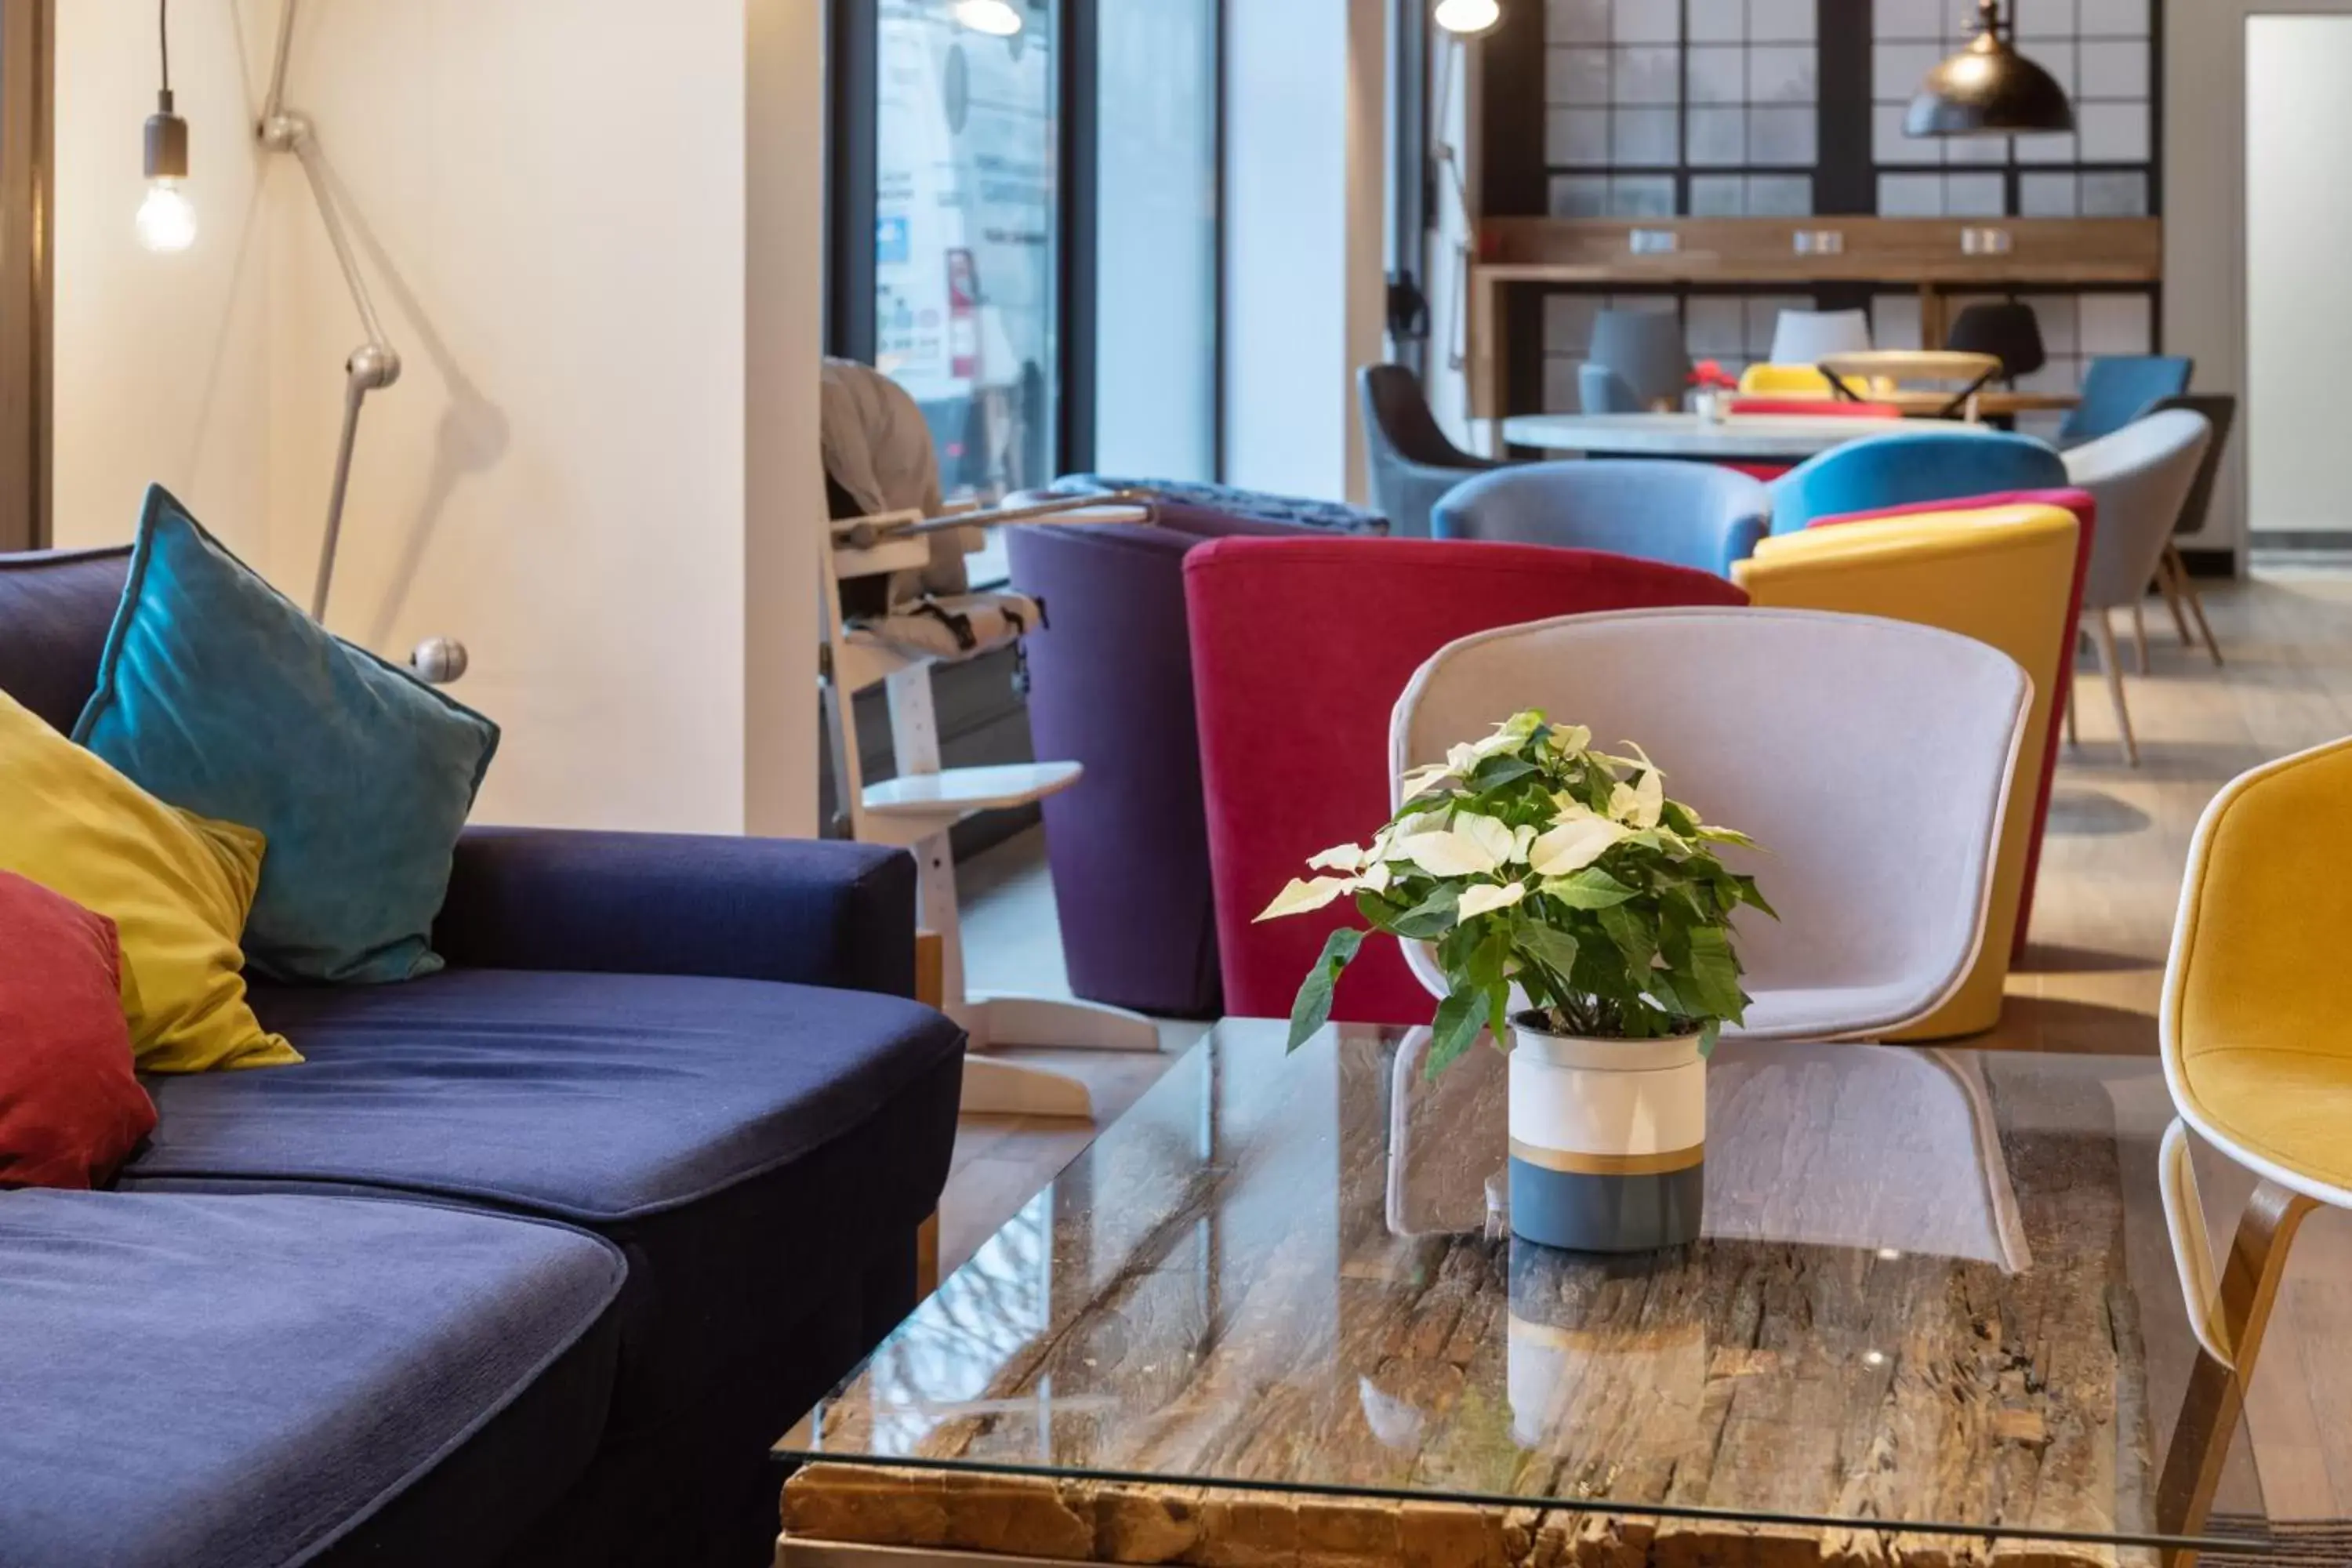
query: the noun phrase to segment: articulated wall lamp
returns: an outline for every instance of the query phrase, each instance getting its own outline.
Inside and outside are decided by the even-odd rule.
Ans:
[[[283,0],[269,89],[256,132],[262,146],[270,152],[291,154],[301,168],[317,205],[323,226],[361,321],[364,340],[347,360],[344,411],[318,568],[310,605],[312,616],[323,621],[331,588],[360,417],[367,393],[394,384],[401,372],[401,359],[386,338],[328,180],[312,123],[307,116],[286,106],[285,89],[289,51],[299,0]]]
[[[387,339],[331,184],[313,125],[307,115],[287,106],[286,90],[289,59],[299,0],[283,0],[268,95],[255,134],[265,150],[291,155],[302,170],[362,326],[363,341],[347,358],[343,412],[310,607],[312,616],[323,623],[330,597],[360,418],[369,393],[394,385],[402,372],[401,357]],[[419,644],[409,661],[412,671],[429,683],[446,684],[462,677],[469,660],[462,642],[436,636]]]

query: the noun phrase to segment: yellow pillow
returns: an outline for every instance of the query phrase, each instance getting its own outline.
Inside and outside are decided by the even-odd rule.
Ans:
[[[0,868],[17,873],[114,921],[120,935],[123,1004],[140,1070],[174,1072],[288,1064],[302,1059],[283,1038],[264,1031],[247,1002],[238,940],[257,884],[265,841],[249,829],[194,816],[162,803],[0,692]]]

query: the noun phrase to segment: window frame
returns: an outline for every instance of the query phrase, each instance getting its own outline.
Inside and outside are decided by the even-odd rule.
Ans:
[[[1055,0],[1055,224],[1054,280],[1055,405],[1051,468],[1056,473],[1091,471],[1097,446],[1098,251],[1100,5],[1120,0]],[[830,0],[828,40],[829,139],[826,176],[827,276],[824,340],[828,354],[871,364],[877,350],[875,233],[878,164],[877,86],[879,0]],[[1224,476],[1224,184],[1226,62],[1223,41],[1229,0],[1211,0],[1219,43],[1214,83],[1215,255],[1212,354],[1213,478]]]

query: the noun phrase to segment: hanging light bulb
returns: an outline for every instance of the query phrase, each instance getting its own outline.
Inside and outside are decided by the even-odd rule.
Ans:
[[[135,227],[140,242],[152,252],[175,252],[186,249],[196,238],[196,213],[183,186],[189,171],[189,142],[187,122],[176,113],[170,86],[167,12],[168,0],[158,0],[161,81],[156,111],[144,125],[144,173],[149,187],[136,216]]]
[[[1438,0],[1432,18],[1441,29],[1459,37],[1472,37],[1486,33],[1495,27],[1501,21],[1501,11],[1498,0]]]
[[[1020,15],[1009,0],[957,0],[953,12],[955,19],[960,25],[971,30],[996,37],[1010,37],[1022,31],[1023,24]]]
[[[188,249],[196,237],[197,224],[194,207],[176,178],[160,177],[152,180],[135,216],[136,234],[142,246],[152,252],[172,253]]]

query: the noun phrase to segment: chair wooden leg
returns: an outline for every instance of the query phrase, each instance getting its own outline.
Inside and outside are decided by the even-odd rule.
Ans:
[[[2317,1206],[2315,1201],[2266,1180],[2258,1186],[2242,1215],[2220,1279],[2216,1320],[2231,1357],[2229,1363],[2200,1349],[2165,1459],[2156,1496],[2158,1531],[2170,1535],[2194,1535],[2204,1529],[2230,1446],[2242,1417],[2245,1395],[2276,1299],[2292,1244],[2304,1219]],[[2194,1568],[2196,1552],[2168,1550],[2164,1556],[2166,1568]]]
[[[2129,765],[2136,767],[2140,763],[2137,742],[2130,725],[2115,634],[2107,610],[2101,610],[2091,623],[2092,634],[2097,645],[2102,667],[2116,715],[2124,751]]]
[[[2065,739],[2070,746],[2079,746],[2079,733],[2077,717],[2079,703],[2074,698],[2074,688],[2079,678],[2071,669],[2068,678],[2068,691],[2064,708]]]
[[[2137,674],[2147,678],[2151,672],[2147,637],[2145,621],[2143,596],[2132,604],[2131,612],[2136,649]]]
[[[2177,592],[2186,602],[2189,612],[2215,665],[2221,666],[2223,659],[2202,607],[2201,598],[2186,566],[2185,560],[2175,546],[2168,545],[2164,560],[2173,579]],[[2184,641],[2189,640],[2184,627]]]
[[[937,1290],[940,1272],[940,1215],[935,1208],[921,1223],[917,1233],[915,1267],[917,1297],[919,1301],[929,1297]]]
[[[2172,571],[2172,562],[2176,552],[2168,545],[2157,568],[2155,584],[2163,595],[2182,645],[2186,647],[2193,643],[2193,635],[2186,616],[2179,591]]]

